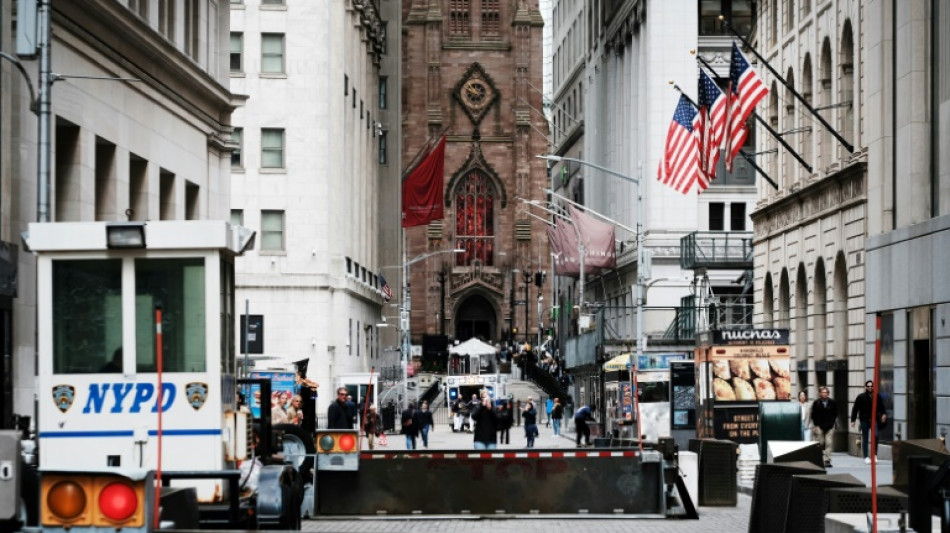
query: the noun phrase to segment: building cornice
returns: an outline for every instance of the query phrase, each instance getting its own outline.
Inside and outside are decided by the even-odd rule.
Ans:
[[[750,215],[753,222],[755,244],[766,241],[771,238],[793,229],[809,225],[816,220],[866,202],[866,188],[867,162],[860,161],[851,164],[839,171],[823,179],[812,182],[801,189],[775,202],[759,208]]]

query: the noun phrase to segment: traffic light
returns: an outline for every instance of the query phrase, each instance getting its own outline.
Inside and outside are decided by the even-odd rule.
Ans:
[[[542,287],[546,279],[546,272],[542,271],[539,271],[534,273],[534,284],[538,287]]]
[[[68,529],[79,526],[87,526],[97,528],[119,528],[130,531],[140,528],[144,531],[148,529],[147,518],[150,514],[148,500],[154,481],[151,473],[139,480],[116,474],[96,474],[44,473],[41,480],[41,523],[44,529],[61,528]]]

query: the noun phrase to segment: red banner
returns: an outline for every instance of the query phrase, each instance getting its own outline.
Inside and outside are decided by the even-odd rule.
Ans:
[[[443,206],[445,137],[443,136],[436,145],[410,174],[402,184],[402,227],[409,227],[425,225],[434,220],[439,220],[443,218]]]

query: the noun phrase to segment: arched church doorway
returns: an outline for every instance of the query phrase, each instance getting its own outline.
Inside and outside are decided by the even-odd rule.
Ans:
[[[473,337],[477,337],[487,341],[496,339],[497,319],[494,308],[489,300],[480,295],[472,295],[465,299],[461,304],[458,309],[455,321],[455,337],[458,341],[463,342]]]

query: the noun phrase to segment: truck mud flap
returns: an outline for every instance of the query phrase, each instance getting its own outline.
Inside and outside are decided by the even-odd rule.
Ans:
[[[661,456],[655,452],[624,449],[582,451],[538,450],[529,452],[473,451],[415,452],[362,452],[358,472],[317,472],[317,515],[440,515],[463,514],[481,515],[518,514],[627,514],[664,517],[663,478]]]

